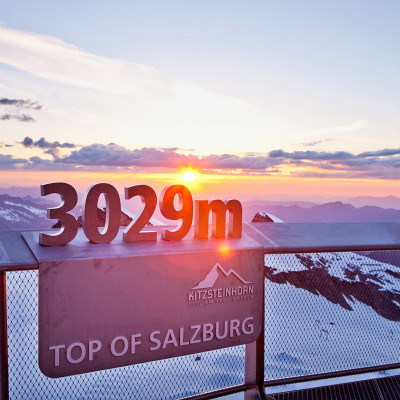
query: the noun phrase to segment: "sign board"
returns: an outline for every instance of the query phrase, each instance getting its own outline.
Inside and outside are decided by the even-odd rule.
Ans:
[[[59,377],[186,355],[253,342],[260,334],[262,327],[263,299],[263,249],[249,238],[201,241],[184,240],[177,243],[143,243],[132,245],[120,241],[112,245],[93,245],[84,240],[75,240],[75,245],[62,248],[47,248],[39,245],[34,233],[23,234],[39,262],[39,366],[43,373],[50,377]]]

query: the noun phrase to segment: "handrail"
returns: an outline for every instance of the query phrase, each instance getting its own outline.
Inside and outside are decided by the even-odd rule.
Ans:
[[[243,224],[243,233],[257,242],[264,248],[264,254],[314,253],[383,250],[400,250],[400,223],[282,223],[278,224],[264,223]],[[259,338],[255,343],[246,346],[246,361],[245,384],[238,385],[182,398],[182,400],[190,400],[210,399],[226,395],[258,388],[259,398],[266,399],[264,386],[271,386],[344,376],[396,368],[400,368],[400,363],[391,364],[317,374],[270,380],[264,380],[264,328]],[[0,273],[2,285],[2,290],[0,298],[0,321],[1,325],[0,340],[0,400],[8,399],[7,349],[6,280],[6,272],[22,270],[38,270],[38,263],[23,238],[21,231],[0,231]],[[101,254],[105,245],[97,245]],[[157,230],[161,227],[151,227]]]

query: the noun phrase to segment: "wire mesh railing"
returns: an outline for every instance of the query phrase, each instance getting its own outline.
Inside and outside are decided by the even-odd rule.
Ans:
[[[7,272],[8,343],[9,353],[9,397],[16,400],[45,398],[50,399],[141,399],[175,399],[244,383],[244,346],[240,346],[154,362],[55,379],[48,378],[39,371],[37,358],[38,338],[38,271]]]
[[[267,385],[269,381],[285,382],[316,375],[366,369],[370,367],[383,368],[399,363],[400,353],[398,343],[400,336],[400,251],[371,251],[365,252],[274,254],[265,254],[265,304],[264,351],[264,379]],[[193,396],[206,392],[212,392],[246,383],[245,372],[246,346],[241,346],[132,366],[55,379],[47,378],[40,372],[37,361],[38,321],[38,275],[36,270],[7,272],[7,308],[9,379],[9,399],[45,399],[172,399]]]
[[[266,381],[342,371],[375,367],[398,363],[400,355],[398,344],[400,337],[400,255],[398,251],[380,251],[378,252],[361,252],[269,255],[265,255],[265,354],[264,375]]]

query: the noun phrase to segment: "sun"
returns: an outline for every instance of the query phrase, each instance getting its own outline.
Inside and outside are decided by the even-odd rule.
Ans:
[[[197,175],[192,171],[187,171],[180,175],[180,176],[184,181],[189,183],[194,181],[197,177]]]

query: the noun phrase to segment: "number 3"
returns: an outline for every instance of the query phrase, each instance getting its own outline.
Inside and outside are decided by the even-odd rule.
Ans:
[[[57,183],[52,183],[41,185],[41,195],[44,196],[51,194],[59,194],[63,202],[57,207],[47,209],[47,217],[50,219],[58,219],[61,221],[62,225],[61,229],[55,234],[50,234],[40,233],[39,238],[39,244],[47,246],[59,246],[64,245],[73,240],[77,233],[78,229],[78,223],[76,219],[72,214],[68,213],[70,211],[76,206],[78,198],[76,190],[70,185],[66,183],[56,182]]]

